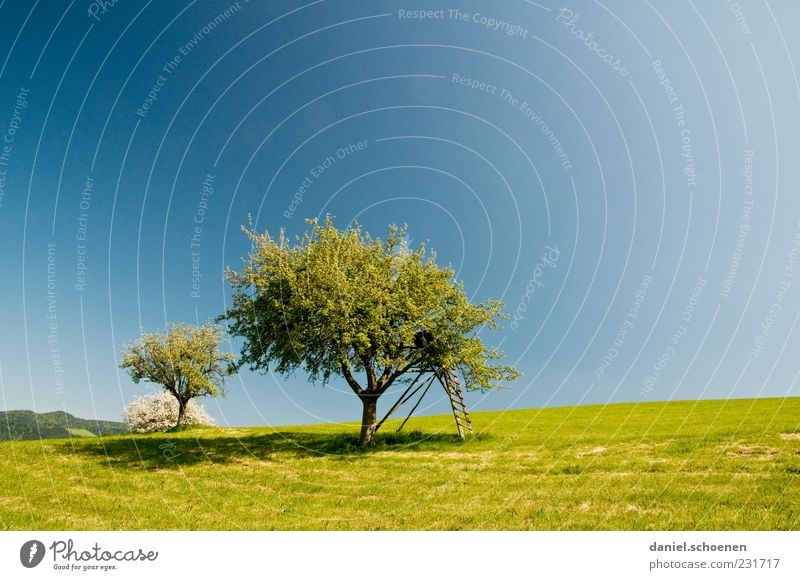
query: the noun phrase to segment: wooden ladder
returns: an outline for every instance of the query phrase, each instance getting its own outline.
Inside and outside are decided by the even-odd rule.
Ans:
[[[449,398],[459,435],[463,439],[465,439],[465,429],[472,433],[473,431],[467,408],[465,404],[463,394],[456,372],[436,374],[438,379],[444,388]]]

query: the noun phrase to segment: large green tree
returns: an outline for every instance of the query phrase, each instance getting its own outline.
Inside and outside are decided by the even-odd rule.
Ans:
[[[471,305],[452,270],[435,265],[435,256],[422,245],[413,251],[404,245],[405,230],[392,225],[385,240],[374,238],[357,226],[338,230],[328,216],[323,223],[309,219],[310,232],[292,242],[281,231],[277,238],[244,227],[253,247],[240,272],[229,271],[228,278],[234,289],[232,307],[220,318],[229,320],[229,332],[244,339],[239,365],[248,364],[251,369],[266,371],[271,365],[278,373],[289,373],[302,368],[312,379],[327,383],[333,375],[341,376],[363,403],[361,444],[374,443],[378,400],[394,382],[419,369],[451,369],[460,373],[468,390],[487,390],[520,376],[514,367],[495,363],[502,354],[485,346],[475,332],[481,327],[496,328],[502,302],[492,300]]]
[[[134,342],[125,346],[120,367],[128,370],[134,382],[146,381],[158,384],[177,399],[179,408],[176,425],[183,425],[187,404],[192,398],[222,394],[225,379],[236,372],[233,354],[221,352],[219,346],[223,331],[216,325],[210,324],[197,326],[180,323],[168,324],[166,332],[146,333]]]

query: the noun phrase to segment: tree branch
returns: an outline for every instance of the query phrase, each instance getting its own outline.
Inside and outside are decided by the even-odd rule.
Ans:
[[[359,384],[355,379],[350,371],[349,364],[344,357],[340,357],[340,364],[342,369],[342,373],[345,379],[351,388],[356,394],[360,396],[363,392],[363,390]]]
[[[414,366],[414,362],[410,362],[405,366],[399,368],[389,375],[385,380],[385,382],[380,385],[379,390],[381,394],[387,390],[393,383],[393,382],[403,374],[408,371]],[[383,373],[386,374],[386,371]]]
[[[387,380],[391,375],[394,367],[387,365],[378,380],[378,390],[383,389],[384,385]]]
[[[367,391],[373,393],[379,392],[379,386],[374,367],[372,366],[370,358],[365,356],[361,356],[362,361],[367,377]]]

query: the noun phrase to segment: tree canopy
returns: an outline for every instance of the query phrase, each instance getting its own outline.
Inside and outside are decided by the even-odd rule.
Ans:
[[[476,332],[479,327],[498,328],[502,303],[493,299],[476,305],[469,302],[452,269],[438,266],[434,252],[427,252],[424,243],[413,251],[402,244],[407,229],[391,225],[386,239],[374,238],[357,225],[339,231],[329,215],[324,222],[309,219],[310,231],[290,243],[282,229],[277,237],[244,227],[253,247],[240,272],[229,271],[228,278],[234,289],[233,305],[222,318],[229,321],[229,332],[244,339],[239,365],[249,365],[252,370],[273,370],[286,374],[302,368],[313,379],[327,384],[332,376],[342,376],[364,405],[362,443],[373,442],[377,399],[396,381],[412,370],[447,368],[461,373],[467,390],[490,390],[520,375],[512,366],[497,363],[502,353],[485,346]]]

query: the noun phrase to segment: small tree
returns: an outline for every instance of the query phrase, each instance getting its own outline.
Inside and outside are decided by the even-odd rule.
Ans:
[[[221,318],[230,320],[229,332],[245,338],[239,364],[249,364],[252,369],[267,370],[271,362],[279,373],[290,373],[301,367],[314,379],[327,383],[332,375],[341,375],[363,404],[360,444],[372,444],[377,427],[377,401],[393,383],[412,369],[427,368],[460,371],[468,390],[494,389],[499,381],[514,380],[520,374],[514,367],[492,363],[502,354],[485,346],[474,331],[480,327],[496,328],[502,302],[490,300],[476,305],[470,303],[451,269],[436,266],[435,255],[426,256],[424,244],[412,251],[406,245],[406,229],[392,226],[385,241],[371,237],[358,226],[339,231],[328,216],[324,224],[309,220],[312,230],[292,246],[281,231],[279,239],[244,228],[254,246],[241,272],[228,272],[228,278],[235,290],[232,308]],[[424,348],[419,346],[420,338],[424,338]]]
[[[235,374],[234,358],[233,354],[220,352],[219,347],[222,331],[215,325],[194,326],[181,323],[169,324],[165,333],[146,333],[138,340],[126,346],[120,367],[128,370],[134,382],[138,383],[142,380],[159,384],[176,399],[178,404],[177,425],[185,424],[187,403],[193,398],[207,396],[216,396],[224,392],[223,385],[226,378]]]
[[[164,432],[175,426],[179,412],[179,407],[176,398],[166,391],[162,391],[145,396],[139,396],[133,399],[125,408],[123,414],[123,422],[132,433],[145,433]],[[194,400],[189,400],[186,406],[184,420],[186,424],[195,425],[214,426],[215,422],[202,405]]]

